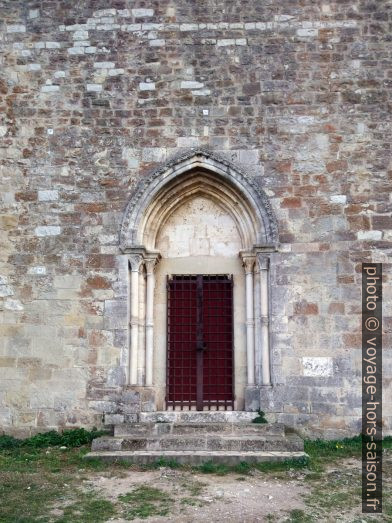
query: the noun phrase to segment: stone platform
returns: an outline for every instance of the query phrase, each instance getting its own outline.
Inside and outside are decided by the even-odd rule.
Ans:
[[[254,463],[268,461],[283,461],[289,459],[298,459],[306,456],[301,438],[295,434],[286,432],[284,425],[279,423],[257,424],[251,422],[258,414],[247,412],[226,411],[208,412],[181,411],[183,412],[162,412],[140,413],[138,423],[114,425],[114,436],[105,436],[92,441],[92,450],[85,458],[101,458],[107,461],[115,461],[119,460],[142,464],[150,463],[162,458],[175,460],[181,463],[198,464],[208,461],[216,463],[234,464],[242,462]]]

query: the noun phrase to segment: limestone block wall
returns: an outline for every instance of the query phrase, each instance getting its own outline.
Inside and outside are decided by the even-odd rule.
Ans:
[[[271,359],[274,390],[273,407],[278,419],[314,434],[330,436],[359,432],[361,351],[360,312],[361,305],[360,264],[364,261],[384,262],[384,412],[386,433],[391,430],[392,359],[390,355],[392,316],[389,254],[391,250],[391,120],[392,66],[390,44],[391,4],[385,0],[374,2],[290,0],[273,1],[243,0],[158,0],[4,1],[0,1],[0,194],[0,427],[7,433],[24,434],[48,428],[100,424],[103,412],[116,412],[115,405],[125,383],[124,367],[129,343],[129,283],[127,261],[117,244],[123,210],[138,180],[177,153],[202,145],[211,148],[248,172],[266,191],[278,220],[280,248],[271,261]],[[141,408],[142,399],[135,392],[134,410]]]

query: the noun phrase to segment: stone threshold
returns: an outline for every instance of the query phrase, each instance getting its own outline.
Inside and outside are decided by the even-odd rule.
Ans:
[[[220,422],[227,423],[249,423],[258,416],[257,412],[235,411],[199,411],[186,410],[182,411],[167,411],[141,412],[139,415],[139,421],[143,423],[216,423]]]

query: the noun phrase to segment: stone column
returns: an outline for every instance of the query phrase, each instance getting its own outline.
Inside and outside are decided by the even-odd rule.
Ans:
[[[261,346],[262,382],[263,387],[271,385],[270,366],[269,328],[269,292],[268,288],[269,264],[269,257],[258,252],[257,259],[260,277],[260,342]]]
[[[260,277],[259,264],[256,258],[254,273],[254,310],[255,332],[255,383],[257,386],[262,384],[262,375],[261,352],[261,322],[260,318],[261,314],[260,307]]]
[[[245,270],[246,286],[246,333],[247,355],[247,383],[249,387],[255,384],[255,365],[254,342],[254,274],[255,256],[250,253],[241,253],[243,264]]]
[[[145,386],[153,386],[153,346],[154,324],[154,299],[155,279],[154,270],[159,258],[159,256],[155,254],[148,254],[145,258],[145,263],[147,280],[146,289],[146,306],[145,337],[146,342],[145,377]]]
[[[131,340],[129,366],[130,364],[129,378],[130,376],[130,385],[137,385],[138,350],[138,344],[139,338],[138,334],[139,326],[139,273],[143,258],[141,254],[129,254],[129,263],[131,271],[131,297],[130,320]]]

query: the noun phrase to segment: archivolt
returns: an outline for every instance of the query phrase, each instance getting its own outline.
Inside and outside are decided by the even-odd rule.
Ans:
[[[132,196],[124,214],[120,236],[120,245],[122,250],[142,246],[149,250],[155,249],[155,241],[160,229],[176,208],[197,195],[204,195],[212,200],[232,216],[237,226],[241,239],[243,249],[250,249],[255,245],[269,245],[276,244],[278,240],[276,221],[269,202],[263,190],[249,177],[233,164],[211,152],[203,150],[191,150],[162,166],[139,184]]]

